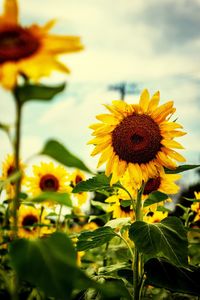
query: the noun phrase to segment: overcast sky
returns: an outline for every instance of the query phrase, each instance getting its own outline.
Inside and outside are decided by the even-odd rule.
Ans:
[[[62,59],[71,68],[71,76],[53,76],[44,82],[57,83],[67,81],[68,86],[64,93],[60,95],[51,103],[40,103],[34,102],[27,105],[24,110],[23,121],[23,144],[22,155],[25,159],[30,155],[40,150],[44,142],[49,138],[55,138],[64,143],[66,147],[85,161],[93,170],[98,159],[89,157],[92,147],[85,144],[90,137],[89,125],[95,121],[95,115],[104,112],[103,103],[108,103],[119,97],[118,93],[107,90],[109,85],[126,81],[137,85],[134,95],[127,95],[127,102],[137,102],[139,94],[142,89],[147,88],[153,93],[160,89],[162,102],[174,99],[178,120],[189,134],[179,140],[187,149],[181,153],[188,159],[187,163],[199,163],[200,157],[200,120],[199,116],[200,112],[199,92],[200,88],[200,0],[194,0],[148,0],[56,0],[20,0],[20,20],[25,25],[36,23],[43,24],[50,19],[57,18],[57,23],[52,32],[59,34],[80,35],[85,46],[84,52],[67,55]],[[0,89],[0,122],[14,122],[14,108],[13,101],[8,93]],[[0,161],[10,150],[5,134],[0,133],[1,145]]]

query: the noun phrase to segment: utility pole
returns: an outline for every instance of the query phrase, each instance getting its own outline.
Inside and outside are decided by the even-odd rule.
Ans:
[[[109,86],[108,89],[114,91],[118,91],[120,96],[120,100],[124,101],[125,100],[125,96],[128,94],[134,94],[138,92],[139,92],[138,87],[138,85],[134,83],[122,82],[121,83],[115,84]]]

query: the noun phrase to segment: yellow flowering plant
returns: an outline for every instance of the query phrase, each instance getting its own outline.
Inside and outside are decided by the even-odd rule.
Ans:
[[[48,78],[54,71],[69,73],[69,69],[60,59],[60,55],[82,50],[83,46],[80,37],[51,34],[51,30],[55,23],[54,19],[43,26],[36,24],[24,27],[19,20],[18,0],[3,0],[3,13],[0,17],[0,81],[3,88],[12,93],[16,109],[16,121],[14,127],[0,123],[0,129],[6,133],[12,149],[3,162],[0,178],[0,192],[1,196],[0,211],[1,232],[0,237],[0,298],[16,300],[23,299],[53,300],[102,299],[136,300],[153,299],[157,292],[156,299],[163,299],[164,292],[171,300],[176,295],[187,294],[190,300],[200,296],[198,281],[199,271],[199,258],[196,246],[199,242],[199,222],[200,214],[198,189],[190,200],[188,207],[178,204],[183,211],[182,216],[173,216],[172,206],[174,195],[178,194],[181,177],[180,173],[200,166],[197,165],[176,165],[185,162],[185,158],[176,150],[184,147],[175,139],[184,135],[181,124],[177,123],[173,116],[176,110],[172,100],[160,105],[160,92],[150,95],[147,89],[142,91],[137,103],[128,104],[124,101],[115,101],[104,106],[109,112],[97,116],[98,123],[90,125],[93,138],[88,143],[94,146],[91,156],[100,155],[97,168],[105,164],[105,171],[92,172],[82,160],[68,150],[65,146],[55,139],[48,140],[40,152],[41,161],[30,166],[30,159],[24,162],[21,156],[22,122],[22,115],[24,104],[34,100],[49,101],[64,90],[65,84],[52,87],[40,83],[44,76]],[[191,241],[196,243],[194,248]]]

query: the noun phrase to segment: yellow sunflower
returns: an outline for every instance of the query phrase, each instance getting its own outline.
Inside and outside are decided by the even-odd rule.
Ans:
[[[4,11],[2,16],[0,16],[0,80],[5,88],[11,89],[17,84],[17,75],[23,75],[37,82],[40,77],[47,76],[54,70],[56,71],[69,73],[69,69],[58,60],[58,55],[78,51],[84,49],[78,36],[64,36],[52,34],[49,34],[49,31],[53,26],[55,22],[51,21],[44,25],[45,26],[34,25],[27,27],[22,27],[18,21],[18,6],[16,0],[4,0]]]
[[[168,212],[156,211],[154,212],[149,212],[143,217],[143,221],[147,222],[148,223],[157,223],[161,221],[168,216]]]
[[[70,193],[72,188],[69,185],[69,177],[67,172],[63,166],[57,165],[57,166],[52,162],[47,163],[41,162],[42,163],[38,166],[34,165],[33,168],[33,172],[34,176],[32,177],[27,177],[26,180],[26,184],[28,188],[28,192],[29,192],[33,195],[31,196],[36,196],[42,193],[43,192],[51,192]]]
[[[194,220],[194,222],[199,221],[200,219],[200,202],[194,202],[191,206],[191,210],[196,213]],[[196,200],[200,200],[200,192],[194,192]]]
[[[161,170],[160,174],[155,177],[149,178],[145,185],[145,186],[142,197],[143,203],[148,198],[149,194],[153,192],[158,191],[162,192],[166,194],[177,194],[180,188],[175,182],[181,178],[181,175],[177,174],[167,174],[162,171]],[[133,181],[129,174],[129,172],[126,172],[124,176],[119,180],[122,184],[129,192],[133,197],[135,200],[137,196],[137,187]],[[144,213],[150,210],[154,212],[157,208],[157,203],[147,207],[144,212]],[[169,197],[165,202],[170,202],[172,201]],[[164,201],[163,203],[159,202],[159,205],[163,204],[164,206]]]
[[[6,180],[9,177],[14,174],[16,170],[15,165],[14,155],[8,154],[5,160],[2,164],[2,175],[0,179],[2,180]],[[6,192],[9,198],[10,196],[11,200],[15,195],[15,184],[11,182],[6,185]],[[20,164],[20,168],[22,171],[22,181],[23,179],[23,171],[25,167],[25,166],[21,161]]]
[[[49,226],[48,225],[50,225],[50,221],[45,218],[46,214],[43,210],[42,215],[41,214],[41,210],[34,207],[30,206],[21,205],[18,212],[18,236],[21,238],[35,238],[48,234],[52,233],[55,229]],[[47,225],[48,226],[41,226],[43,225]]]
[[[86,179],[85,174],[78,169],[76,169],[71,175],[69,178],[70,182],[70,184],[72,187],[73,188],[80,182],[85,180]],[[78,201],[78,205],[80,205],[80,206],[86,202],[88,197],[88,193],[86,192],[79,192],[81,193],[72,194],[72,198],[77,199]]]
[[[144,90],[141,94],[139,104],[128,104],[122,101],[113,101],[111,105],[104,105],[110,112],[110,114],[101,114],[96,117],[101,123],[91,125],[90,128],[94,130],[93,134],[95,137],[88,143],[96,145],[91,155],[101,154],[98,164],[98,167],[106,162],[106,168],[105,172],[108,177],[112,173],[111,185],[119,180],[124,174],[127,169],[131,177],[137,184],[140,188],[142,181],[147,182],[149,178],[153,178],[159,174],[163,167],[173,169],[177,166],[174,160],[181,162],[185,161],[184,157],[175,151],[174,148],[183,149],[182,145],[174,140],[175,137],[183,136],[185,133],[179,129],[183,127],[175,122],[169,120],[172,115],[176,110],[173,106],[173,101],[170,101],[158,107],[160,96],[159,92],[155,93],[151,99],[148,91]]]
[[[110,203],[110,206],[107,210],[108,212],[112,212],[112,217],[115,218],[125,218],[130,217],[132,221],[133,220],[135,219],[135,213],[134,213],[132,205],[124,205],[126,200],[121,197],[119,196],[121,195],[113,195],[109,197],[105,200],[105,202]],[[128,202],[127,204],[129,204]]]

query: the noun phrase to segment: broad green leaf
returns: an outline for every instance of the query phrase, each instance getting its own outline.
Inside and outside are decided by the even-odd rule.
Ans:
[[[148,285],[152,285],[158,287],[167,289],[173,292],[183,293],[196,295],[200,297],[200,286],[199,282],[200,274],[200,267],[189,266],[186,268],[176,266],[172,264],[166,260],[153,258],[145,263],[144,268],[147,278],[145,283]]]
[[[39,203],[50,200],[58,204],[63,205],[68,207],[72,207],[72,202],[70,197],[69,194],[65,193],[48,192],[44,192],[39,195],[33,198],[27,199],[26,198],[26,202],[27,200],[31,202]]]
[[[125,218],[119,218],[108,221],[105,225],[106,226],[108,226],[114,229],[119,227],[120,228],[122,227],[131,225],[131,218],[129,217]]]
[[[92,200],[91,199],[91,204],[101,210],[106,211],[107,211],[107,209],[109,206],[109,204],[103,202]]]
[[[20,279],[30,283],[45,293],[45,299],[49,297],[55,297],[55,299],[64,300],[68,300],[75,299],[71,296],[73,290],[83,290],[85,293],[85,289],[94,288],[102,295],[102,299],[111,299],[113,300],[125,297],[121,299],[131,299],[129,294],[122,281],[115,283],[107,283],[101,284],[91,279],[80,269],[76,265],[76,253],[71,241],[64,233],[58,232],[47,238],[33,240],[21,239],[16,240],[11,243],[9,249],[11,264]]]
[[[125,207],[131,206],[132,204],[132,200],[121,200],[120,202],[120,206]]]
[[[47,86],[40,84],[35,85],[26,83],[27,84],[25,84],[21,86],[17,86],[14,91],[14,94],[16,98],[20,100],[21,104],[25,103],[26,102],[34,100],[41,101],[47,101],[52,100],[54,96],[63,91],[65,87],[65,84],[60,84],[62,85],[51,87],[53,86]]]
[[[48,140],[40,154],[46,155],[51,157],[56,160],[60,163],[66,166],[71,167],[77,168],[87,172],[91,172],[83,162],[78,158],[71,153],[70,153],[68,149],[65,148],[62,144],[55,140]]]
[[[146,254],[149,258],[154,257],[165,257],[173,263],[177,265],[187,265],[188,257],[188,245],[186,231],[183,226],[181,222],[178,218],[174,217],[169,217],[164,219],[159,223],[154,223],[152,224],[141,221],[137,221],[132,224],[129,231],[129,236],[134,242],[139,252]]]
[[[76,253],[71,242],[64,233],[55,233],[48,238],[32,240],[22,239],[13,241],[10,246],[10,251],[11,263],[20,278],[21,279],[29,282],[44,291],[46,295],[55,297],[61,299],[69,299],[74,286],[74,281],[76,277]]]
[[[106,243],[112,239],[116,234],[112,228],[107,226],[96,229],[97,230],[92,231],[86,231],[81,233],[78,239],[77,246],[77,250],[79,251],[83,251],[98,247]]]
[[[101,174],[99,174],[85,181],[82,181],[77,184],[73,190],[73,193],[77,193],[87,191],[97,191],[105,189],[111,189],[110,184],[110,177],[108,177],[103,173]],[[114,184],[113,186],[115,186]]]
[[[165,168],[165,173],[168,174],[174,174],[190,170],[200,167],[200,165],[182,165],[180,166],[179,166],[175,169],[172,170]]]
[[[153,193],[149,194],[148,199],[146,199],[144,203],[144,207],[146,207],[153,204],[158,203],[165,200],[169,198],[168,195],[159,191],[154,191],[156,192],[151,192]]]

